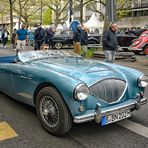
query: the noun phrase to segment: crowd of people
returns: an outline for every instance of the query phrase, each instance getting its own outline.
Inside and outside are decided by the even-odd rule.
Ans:
[[[44,29],[42,28],[41,24],[37,24],[37,28],[35,29],[34,36],[34,50],[39,50],[41,49],[43,44],[49,45],[48,46],[48,48],[53,48],[53,37],[55,32],[52,27],[51,27]],[[16,30],[15,28],[13,31],[10,38],[11,40],[12,49],[17,50],[25,50],[26,46],[28,43],[28,34],[29,32],[26,26],[27,25],[22,24],[20,29]],[[9,32],[5,29],[1,29],[3,30],[0,30],[0,38],[4,48],[6,48],[6,44],[7,46]]]
[[[114,62],[116,53],[118,48],[117,36],[116,36],[118,32],[118,25],[115,23],[111,23],[109,29],[105,30],[102,37],[103,48],[105,55],[105,61],[110,62]],[[54,44],[53,43],[54,36],[55,32],[55,30],[51,27],[44,29],[41,24],[37,24],[37,28],[35,29],[34,36],[34,50],[38,50],[42,49],[45,44],[48,46],[48,49],[53,49]],[[85,57],[86,53],[87,53],[88,35],[88,30],[87,26],[79,25],[78,25],[75,32],[74,32],[73,36],[74,52]],[[28,45],[28,30],[24,24],[22,24],[20,29],[16,30],[15,28],[13,31],[11,37],[12,48],[20,50],[20,49],[25,50],[26,46],[27,43]],[[9,33],[5,27],[4,29],[0,30],[0,38],[4,48],[6,48],[6,47],[8,40]],[[135,29],[128,28],[124,33],[124,35],[132,35],[139,36],[144,30],[145,32],[145,28]]]
[[[51,27],[44,29],[42,28],[41,24],[37,24],[37,29],[35,30],[34,37],[35,47],[34,45],[34,50],[40,50],[44,44],[48,45],[48,49],[53,49],[53,40],[54,34],[55,32],[53,28]]]

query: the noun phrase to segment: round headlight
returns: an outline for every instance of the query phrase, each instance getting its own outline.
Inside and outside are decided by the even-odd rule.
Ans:
[[[83,84],[80,84],[76,86],[74,93],[74,97],[79,101],[87,99],[87,98],[89,94],[89,87],[88,89],[87,85]]]
[[[148,84],[148,76],[147,76],[143,74],[141,75],[140,76],[138,80],[138,85],[141,87],[146,87]]]

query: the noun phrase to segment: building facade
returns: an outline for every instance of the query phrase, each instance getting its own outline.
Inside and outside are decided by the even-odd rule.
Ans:
[[[127,7],[128,8],[130,8],[126,11],[128,11],[126,16],[118,20],[118,25],[119,23],[120,28],[131,28],[138,27],[138,28],[142,27],[146,27],[147,26],[148,28],[148,0],[132,0],[132,1],[126,4],[125,7],[125,11]]]

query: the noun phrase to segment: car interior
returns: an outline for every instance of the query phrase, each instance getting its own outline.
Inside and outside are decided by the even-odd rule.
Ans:
[[[15,63],[19,62],[19,59],[17,55],[13,55],[15,56],[1,56],[0,59],[0,63]]]

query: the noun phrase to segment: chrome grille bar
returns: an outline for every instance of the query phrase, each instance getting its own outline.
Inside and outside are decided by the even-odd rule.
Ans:
[[[91,94],[98,98],[103,100],[104,101],[108,103],[112,103],[118,101],[121,97],[125,91],[126,89],[126,82],[122,80],[116,79],[107,79],[102,81],[101,81],[94,84],[95,85],[90,86],[90,90]]]

